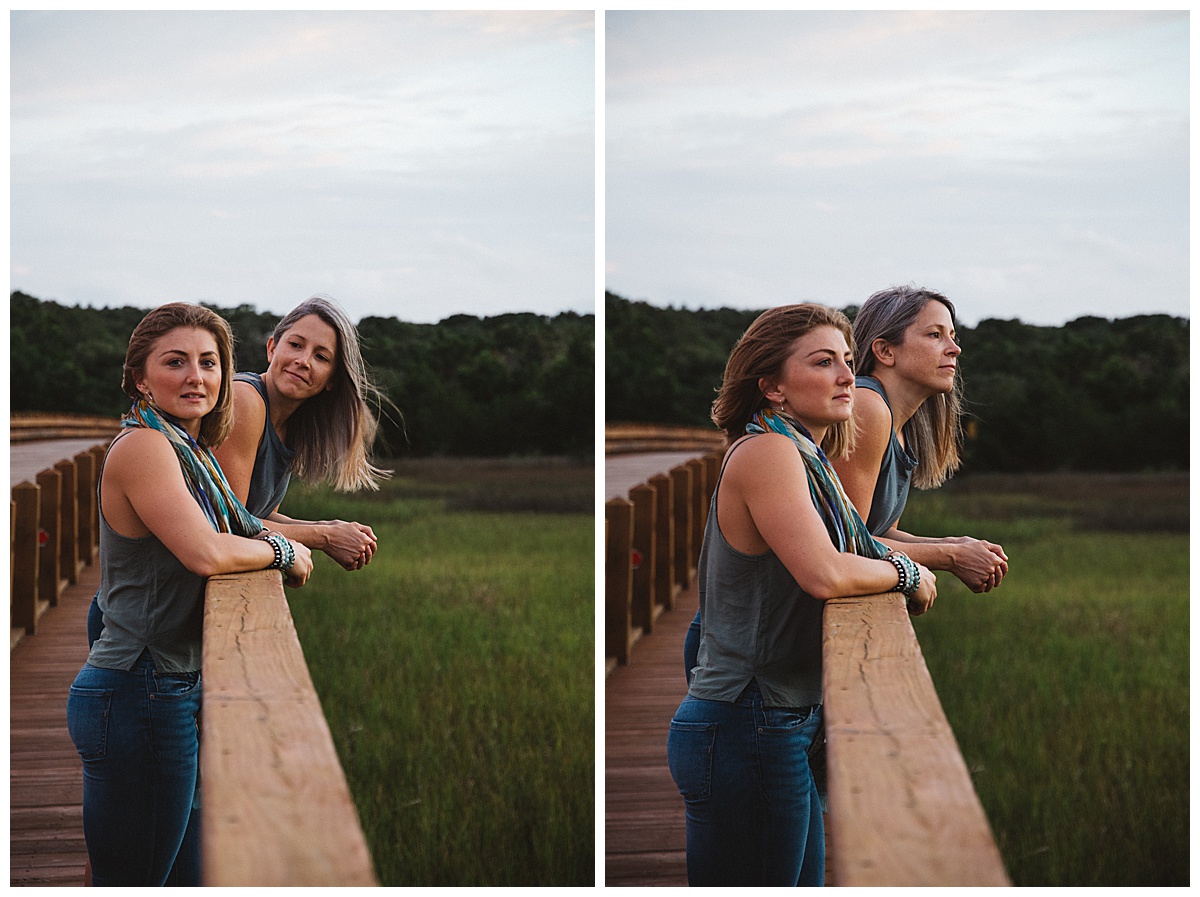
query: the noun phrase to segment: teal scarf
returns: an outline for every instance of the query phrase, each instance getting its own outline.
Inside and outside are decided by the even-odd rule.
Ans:
[[[192,495],[203,510],[211,525],[219,532],[251,537],[258,535],[264,528],[263,522],[250,513],[236,497],[210,450],[199,445],[193,437],[161,409],[143,399],[134,404],[121,423],[122,427],[146,427],[164,434],[176,452],[184,478]]]
[[[821,516],[832,541],[839,551],[848,552],[875,559],[883,558],[889,549],[871,535],[854,507],[845,494],[839,478],[826,456],[802,424],[780,412],[767,408],[756,413],[746,427],[746,432],[755,434],[773,432],[787,436],[796,446],[803,460],[813,501]]]

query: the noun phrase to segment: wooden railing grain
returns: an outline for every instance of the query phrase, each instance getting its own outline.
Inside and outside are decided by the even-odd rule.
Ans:
[[[823,628],[824,711],[827,742],[830,877],[840,886],[994,886],[1011,884],[953,733],[943,711],[901,596],[894,594],[826,601]]]
[[[372,886],[378,884],[364,835],[293,624],[278,571],[262,571],[209,578],[204,615],[203,656],[204,704],[201,757],[202,868],[205,886]]]

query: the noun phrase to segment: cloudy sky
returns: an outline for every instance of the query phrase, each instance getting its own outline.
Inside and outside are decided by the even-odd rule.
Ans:
[[[1186,12],[813,12],[761,13],[609,12],[606,17],[606,288],[620,295],[662,306],[755,308],[807,299],[840,306],[860,302],[877,289],[904,282],[938,289],[954,300],[967,326],[991,316],[1054,325],[1088,313],[1114,318],[1147,311],[1189,315],[1189,20]]]
[[[595,30],[592,12],[250,12],[14,12],[11,17],[11,288],[66,304],[147,307],[178,299],[253,306],[282,314],[315,291],[338,297],[356,321],[371,314],[432,323],[456,313],[593,311],[595,307]]]

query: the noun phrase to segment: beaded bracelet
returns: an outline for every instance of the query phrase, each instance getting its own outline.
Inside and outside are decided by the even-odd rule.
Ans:
[[[898,591],[910,597],[920,585],[920,572],[916,564],[907,556],[902,553],[897,552],[888,554],[885,559],[891,562],[898,572],[898,583],[891,591]]]
[[[258,537],[268,542],[272,546],[274,553],[274,559],[267,569],[279,569],[285,571],[290,570],[295,560],[294,548],[289,540],[281,534],[273,531],[265,531]]]

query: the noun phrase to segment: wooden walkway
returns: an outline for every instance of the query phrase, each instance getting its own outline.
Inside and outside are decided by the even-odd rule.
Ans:
[[[695,583],[677,597],[675,607],[657,617],[652,634],[644,635],[634,646],[629,665],[616,667],[605,682],[605,886],[686,886],[686,838],[683,802],[667,767],[666,743],[670,720],[687,691],[683,665],[683,643],[699,603]],[[604,500],[626,496],[630,489],[703,453],[692,451],[607,456]]]
[[[10,886],[82,886],[87,857],[82,828],[82,764],[66,729],[66,705],[69,688],[87,656],[86,617],[101,578],[98,564],[82,567],[76,583],[63,590],[56,605],[40,616],[37,635],[26,635],[10,653]],[[106,440],[94,438],[15,443],[10,446],[10,485],[33,480],[38,472]]]
[[[99,585],[100,576],[98,563],[84,568],[77,583],[64,590],[57,606],[48,610],[39,621],[37,635],[26,636],[10,655],[10,886],[82,886],[87,857],[82,828],[82,764],[66,729],[66,704],[69,687],[88,656],[86,619],[91,600]]]
[[[677,598],[676,607],[658,617],[653,633],[642,637],[633,648],[630,664],[617,667],[607,678],[605,692],[605,886],[687,886],[684,804],[667,767],[666,742],[671,718],[687,691],[683,661],[684,637],[699,605],[695,584]]]

